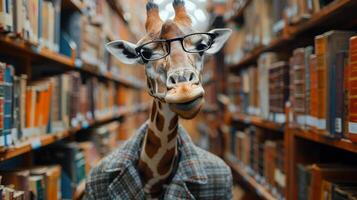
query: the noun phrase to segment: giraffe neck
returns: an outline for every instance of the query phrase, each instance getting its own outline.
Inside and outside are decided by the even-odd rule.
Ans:
[[[160,195],[163,183],[164,185],[172,173],[177,159],[177,151],[178,153],[177,145],[178,115],[170,110],[168,104],[162,103],[154,98],[152,106],[148,128],[144,140],[142,144],[142,148],[138,167],[144,183],[144,190],[147,194],[151,194],[153,196]]]

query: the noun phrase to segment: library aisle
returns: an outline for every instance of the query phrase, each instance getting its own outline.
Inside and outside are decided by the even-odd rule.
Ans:
[[[0,200],[161,199],[310,200],[357,200],[357,0],[72,0],[0,0]]]

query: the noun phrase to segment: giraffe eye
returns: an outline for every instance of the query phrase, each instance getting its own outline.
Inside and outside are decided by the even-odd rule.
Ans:
[[[192,34],[185,37],[184,36],[183,43],[184,48],[187,52],[194,53],[199,53],[204,51],[210,48],[211,42],[212,40],[210,35],[208,34],[202,33],[198,33],[196,34]]]
[[[153,41],[151,42],[146,44],[141,47],[140,53],[143,58],[150,61],[155,60],[157,60],[163,58],[168,55],[168,51],[167,50],[168,48],[166,43],[161,41]]]

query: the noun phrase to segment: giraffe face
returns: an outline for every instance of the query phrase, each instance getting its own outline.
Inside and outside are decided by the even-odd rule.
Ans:
[[[150,1],[147,5],[147,10],[148,16],[146,24],[147,35],[136,44],[120,40],[111,42],[107,44],[107,49],[124,63],[131,64],[135,64],[140,63],[145,65],[145,72],[147,80],[148,92],[154,97],[169,104],[171,110],[183,118],[188,119],[194,118],[200,110],[204,102],[204,90],[201,83],[203,67],[203,62],[205,54],[213,54],[220,50],[231,33],[231,29],[215,29],[206,33],[195,33],[190,26],[190,19],[184,10],[183,1],[175,0],[173,4],[175,9],[176,15],[174,20],[170,20],[163,22],[159,19],[157,6]]]

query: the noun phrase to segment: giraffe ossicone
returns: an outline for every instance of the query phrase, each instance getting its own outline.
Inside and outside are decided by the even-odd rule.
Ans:
[[[107,49],[122,62],[128,64],[144,64],[148,90],[149,94],[154,97],[152,108],[149,119],[148,130],[143,141],[138,168],[142,177],[145,192],[149,198],[157,198],[162,192],[162,185],[168,184],[176,166],[179,164],[177,134],[179,117],[187,119],[191,119],[195,117],[200,110],[204,102],[204,90],[202,86],[203,59],[206,54],[214,54],[220,50],[231,34],[231,29],[215,29],[205,33],[196,33],[191,26],[191,20],[185,9],[184,0],[173,0],[173,5],[175,12],[175,16],[174,20],[168,20],[164,22],[160,19],[159,12],[159,8],[153,1],[149,0],[146,6],[147,12],[147,19],[145,25],[147,33],[137,44],[122,40],[113,41],[107,44]]]

